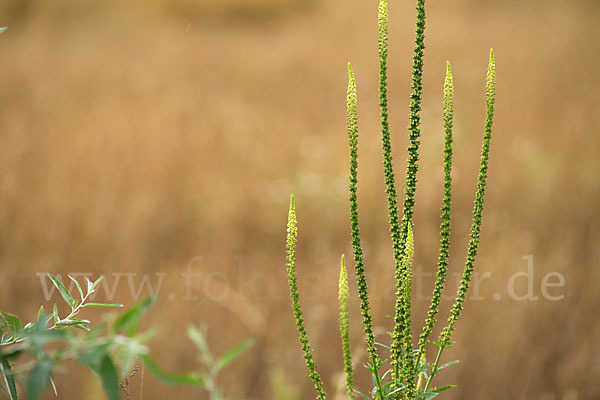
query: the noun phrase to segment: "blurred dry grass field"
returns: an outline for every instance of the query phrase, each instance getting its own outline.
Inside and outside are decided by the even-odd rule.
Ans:
[[[258,343],[224,378],[229,393],[260,399],[312,399],[298,344],[288,298],[284,267],[284,240],[288,195],[296,194],[300,228],[299,275],[308,327],[327,387],[333,388],[342,368],[335,307],[339,253],[350,254],[346,184],[345,63],[352,60],[358,78],[360,133],[359,199],[373,305],[383,341],[390,327],[392,256],[386,218],[377,111],[376,3],[359,1],[248,0],[152,1],[3,0],[0,4],[0,23],[11,29],[0,38],[0,266],[0,309],[33,317],[44,297],[37,272],[105,274],[117,289],[114,301],[130,304],[134,301],[127,279],[137,286],[145,273],[155,283],[164,277],[154,319],[147,326],[161,326],[162,336],[152,348],[167,369],[190,370],[198,367],[185,336],[185,325],[205,323],[212,345],[219,351],[251,335]],[[498,96],[486,210],[478,272],[491,275],[479,284],[479,300],[471,299],[456,332],[457,345],[447,358],[462,360],[439,379],[459,385],[447,399],[587,400],[600,398],[598,350],[600,293],[600,178],[600,68],[600,3],[580,0],[502,1],[456,0],[429,4],[423,120],[422,158],[416,213],[416,263],[420,273],[432,273],[437,258],[442,154],[441,92],[446,58],[453,62],[456,92],[455,200],[451,268],[459,272],[464,261],[484,114],[483,92],[488,49],[493,46],[497,56]],[[392,135],[398,173],[404,170],[414,9],[412,1],[390,2],[390,97]],[[56,375],[60,399],[99,399],[96,379],[74,371]],[[515,273],[526,271],[528,255],[533,255],[533,288],[537,301],[509,298],[506,285]],[[145,373],[143,399],[203,398],[198,389],[165,387]],[[564,275],[565,287],[550,288],[550,294],[565,298],[551,302],[541,294],[542,278],[552,271]],[[353,325],[354,350],[360,355],[361,325]],[[188,265],[199,275],[187,287],[182,274]],[[428,302],[422,295],[416,304],[422,322]],[[433,278],[423,278],[422,294],[429,293]],[[514,290],[522,295],[528,290],[524,277]]]

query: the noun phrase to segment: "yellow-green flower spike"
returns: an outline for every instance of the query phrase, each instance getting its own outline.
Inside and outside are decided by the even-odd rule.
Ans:
[[[448,273],[451,224],[454,92],[451,64],[447,61],[443,100],[444,150],[443,159],[444,180],[440,232],[440,246],[436,278],[432,299],[423,328],[418,340],[417,350],[413,350],[412,313],[412,299],[414,242],[413,221],[420,146],[426,16],[424,0],[416,0],[416,31],[414,53],[412,59],[412,78],[408,135],[409,142],[404,197],[401,211],[397,193],[393,163],[389,120],[387,74],[388,48],[388,0],[379,0],[378,17],[379,99],[383,162],[389,223],[393,249],[396,293],[391,346],[391,370],[380,376],[380,370],[385,363],[379,356],[376,345],[366,275],[365,263],[360,234],[357,193],[358,177],[358,130],[356,81],[352,65],[348,64],[347,121],[350,161],[349,187],[350,223],[354,265],[368,355],[365,365],[372,375],[374,386],[369,395],[375,400],[404,400],[435,397],[440,391],[453,387],[449,385],[432,391],[431,386],[444,350],[452,345],[450,341],[456,323],[460,317],[472,277],[479,245],[495,102],[495,69],[494,52],[490,50],[485,96],[486,116],[480,163],[467,256],[455,303],[451,309],[448,325],[443,329],[436,344],[439,350],[432,364],[424,355],[435,325]],[[297,227],[294,199],[292,195],[288,221],[287,254],[287,270],[293,309],[302,349],[310,377],[317,392],[317,399],[325,400],[322,381],[316,369],[301,312],[296,276],[296,255]],[[348,279],[344,256],[341,257],[339,283],[339,326],[342,344],[347,395],[351,399],[355,399],[350,340]]]
[[[416,190],[419,154],[418,154],[420,143],[419,139],[421,134],[420,127],[421,120],[420,116],[420,112],[422,108],[423,76],[425,40],[426,15],[425,10],[425,0],[417,0],[417,7],[416,32],[413,62],[412,83],[411,87],[413,91],[410,96],[411,101],[410,105],[409,126],[409,139],[410,143],[408,149],[409,156],[407,164],[405,197],[403,205],[403,228],[402,233],[406,236],[407,228],[407,223],[412,221],[414,202],[414,198]]]
[[[411,301],[412,279],[412,265],[414,253],[414,242],[413,229],[409,223],[404,254],[402,261],[402,269],[407,272],[405,276],[396,292],[395,323],[392,335],[392,344],[391,348],[394,380],[398,385],[402,381],[405,386],[410,379],[410,375],[412,364],[412,343],[411,320]]]
[[[388,214],[395,264],[395,272],[397,291],[401,292],[401,283],[404,279],[405,272],[402,267],[403,249],[399,212],[391,143],[391,136],[389,125],[387,86],[388,26],[388,12],[386,0],[381,0],[379,4],[378,21],[378,45],[379,67],[379,97],[381,128],[384,174],[388,207]],[[400,335],[405,331],[401,328],[405,325],[403,318],[405,314],[401,309],[400,303],[404,304],[404,299],[398,299],[395,315],[396,326],[394,330],[395,334]],[[392,352],[393,363],[395,367],[393,377],[397,379],[400,368],[400,353],[398,349],[398,352]]]
[[[486,93],[486,118],[481,155],[481,160],[474,206],[470,238],[467,257],[460,286],[458,290],[456,301],[452,309],[448,325],[445,329],[442,335],[442,341],[448,342],[456,322],[460,316],[472,276],[476,257],[478,252],[478,247],[480,240],[480,235],[484,202],[485,189],[487,181],[487,173],[494,111],[495,93],[495,64],[493,51],[490,51],[490,58],[487,72]]]
[[[353,369],[352,364],[350,340],[350,333],[349,310],[348,301],[349,293],[347,271],[345,265],[344,255],[342,254],[339,281],[339,289],[338,293],[339,303],[339,321],[340,333],[342,341],[342,345],[344,364],[344,369],[346,380],[346,388],[349,399],[355,399],[354,390]]]
[[[396,284],[399,292],[403,292],[400,288],[408,284],[412,287],[411,281],[412,272],[406,270],[399,261],[405,252],[404,248],[407,240],[408,231],[412,221],[416,190],[420,140],[420,113],[422,106],[424,52],[425,26],[426,19],[425,8],[425,0],[417,0],[417,10],[415,43],[413,59],[412,92],[410,96],[409,135],[408,157],[406,171],[405,195],[403,206],[402,226],[398,227],[397,217],[393,217],[395,207],[397,216],[396,193],[394,187],[393,192],[388,184],[388,205],[396,266]],[[402,304],[401,309],[407,309],[400,312],[397,308],[395,318],[397,327],[393,328],[395,333],[410,332],[409,321],[405,321],[403,315],[407,315],[410,320],[410,298],[396,303]],[[396,367],[394,374],[395,381],[399,380],[399,372],[398,368],[401,364],[398,354],[391,354]],[[408,378],[407,387],[404,392],[410,396],[414,391],[414,380]],[[394,197],[393,204],[389,199],[393,193]],[[388,179],[388,172],[386,168],[386,183]]]
[[[304,354],[305,362],[310,378],[313,382],[316,391],[318,400],[326,400],[326,395],[323,389],[323,384],[320,376],[316,370],[316,365],[312,353],[303,319],[303,315],[300,304],[296,273],[296,254],[297,236],[298,234],[294,198],[291,194],[287,228],[287,253],[286,262],[288,280],[293,310],[302,350]]]
[[[443,329],[438,342],[439,347],[438,354],[432,368],[432,373],[426,385],[426,389],[429,387],[442,352],[449,345],[451,336],[454,330],[454,326],[460,317],[472,277],[479,245],[484,203],[485,189],[487,181],[487,173],[494,112],[495,94],[495,63],[493,51],[490,50],[489,64],[488,64],[486,84],[486,97],[485,101],[486,109],[486,117],[481,154],[481,158],[475,199],[473,213],[467,256],[460,285],[457,293],[457,297],[451,311],[447,326]]]
[[[440,227],[441,235],[437,274],[431,303],[419,342],[419,351],[416,357],[418,361],[424,354],[425,348],[436,322],[436,316],[438,312],[446,279],[449,260],[450,234],[451,228],[451,199],[452,177],[451,178],[452,164],[453,122],[454,110],[453,99],[454,95],[453,80],[450,62],[447,62],[443,101],[443,121],[445,132],[444,157],[444,185],[443,204],[441,208],[442,212],[441,216],[442,222]]]
[[[412,225],[408,224],[407,240],[405,246],[405,253],[403,259],[403,267],[407,272],[403,285],[403,295],[405,299],[404,306],[404,319],[405,323],[403,336],[404,342],[405,358],[407,361],[405,365],[409,367],[412,356],[411,311],[412,272],[413,259],[414,255],[414,238]]]
[[[350,220],[353,251],[358,291],[363,322],[370,362],[374,366],[378,366],[380,361],[375,344],[375,340],[372,317],[370,311],[370,304],[364,264],[364,259],[360,235],[357,195],[358,174],[357,170],[358,166],[358,133],[356,83],[352,67],[350,64],[348,66],[348,88],[347,103],[348,125],[348,133],[350,157],[349,197],[350,207]],[[377,387],[379,387],[380,383],[378,373],[374,372]]]
[[[378,25],[378,44],[379,66],[379,97],[381,128],[382,145],[384,173],[386,188],[388,208],[388,215],[395,262],[395,271],[401,270],[402,254],[402,246],[400,222],[392,154],[391,139],[391,135],[389,127],[389,122],[387,89],[388,21],[387,0],[381,0],[379,4]]]

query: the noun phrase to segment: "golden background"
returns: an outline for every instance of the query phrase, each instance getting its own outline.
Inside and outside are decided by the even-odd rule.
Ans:
[[[285,275],[285,226],[290,192],[295,194],[299,223],[298,275],[306,321],[320,371],[332,399],[340,384],[342,365],[337,323],[337,278],[340,253],[351,254],[347,198],[347,139],[345,129],[346,62],[351,61],[357,75],[359,99],[359,200],[371,295],[379,340],[386,341],[393,307],[392,252],[388,231],[380,149],[377,100],[376,1],[343,0],[153,0],[149,1],[1,0],[0,25],[10,28],[0,39],[0,308],[32,320],[40,304],[61,303],[57,294],[46,300],[39,274],[102,273],[115,294],[101,292],[98,299],[132,304],[144,273],[154,286],[163,278],[158,302],[143,325],[161,327],[161,337],[152,343],[152,352],[168,371],[200,371],[195,350],[185,335],[187,324],[203,324],[216,354],[249,336],[258,340],[254,347],[223,374],[221,381],[229,396],[285,400],[314,398],[297,340]],[[434,271],[437,258],[442,152],[441,94],[446,60],[453,62],[456,95],[454,197],[451,272],[460,271],[464,262],[484,118],[483,98],[488,51],[493,46],[497,61],[497,106],[481,247],[477,265],[480,281],[477,292],[471,292],[454,337],[458,345],[445,354],[445,362],[460,358],[460,364],[440,373],[438,384],[458,384],[444,399],[599,400],[600,396],[599,338],[600,276],[599,160],[600,148],[600,2],[589,0],[505,1],[455,0],[428,3],[421,160],[415,222],[417,275]],[[390,1],[389,79],[391,122],[398,183],[402,185],[406,158],[409,91],[415,14],[413,1]],[[60,399],[103,399],[97,379],[73,363],[55,374]],[[199,388],[165,386],[147,372],[132,379],[133,399],[208,398]],[[370,390],[357,301],[351,303],[353,348],[360,390]],[[415,326],[423,321],[433,280],[425,276],[415,288]],[[563,274],[565,286],[548,288],[548,295],[565,297],[553,302],[542,294],[543,277],[552,272]],[[508,293],[511,277],[528,271],[531,261],[532,279],[517,275],[514,292],[523,297],[531,289],[537,300],[520,300]],[[198,276],[185,280],[186,266]],[[451,276],[446,294],[456,290]],[[445,320],[449,302],[439,316]]]

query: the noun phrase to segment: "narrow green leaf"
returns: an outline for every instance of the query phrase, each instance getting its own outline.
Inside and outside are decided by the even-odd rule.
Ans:
[[[366,395],[361,392],[357,390],[354,391],[357,393],[363,398],[367,400],[370,400]]]
[[[381,376],[381,381],[386,380],[384,379],[388,376],[387,375],[393,370],[389,369]]]
[[[387,394],[388,396],[388,397],[401,391],[405,389],[406,387],[406,385],[399,387],[392,391]],[[394,382],[389,382],[392,383]]]
[[[95,280],[91,287],[90,292],[94,292],[99,283],[103,280],[104,276],[100,276],[96,281]]]
[[[200,352],[203,363],[210,366],[213,362],[213,358],[203,333],[200,330],[193,326],[189,326],[187,332],[189,337],[194,343]]]
[[[89,294],[91,293],[91,291],[93,284],[87,277],[84,277],[86,281],[87,285],[86,293]]]
[[[183,384],[196,385],[204,387],[206,384],[206,379],[201,376],[192,373],[188,374],[182,374],[170,373],[165,371],[161,368],[158,365],[151,357],[147,355],[143,355],[141,358],[146,366],[150,369],[153,374],[162,381],[166,383],[173,384]]]
[[[430,400],[436,397],[437,397],[438,393],[432,392],[427,392],[425,393],[417,394],[414,399]]]
[[[55,395],[56,396],[58,397],[57,389],[54,381],[51,376],[50,379],[50,383],[52,387],[53,391]]]
[[[48,274],[48,276],[51,280],[54,285],[58,290],[61,295],[66,302],[73,308],[75,303],[73,298],[66,288],[64,286],[56,277],[51,274]]]
[[[106,394],[110,400],[120,400],[120,391],[119,380],[117,372],[112,360],[109,355],[105,355],[98,364],[89,366],[100,378],[102,382],[103,387]]]
[[[28,400],[38,400],[48,385],[50,381],[52,365],[49,361],[42,361],[37,363],[29,374],[25,382],[25,386],[28,396]]]
[[[43,305],[42,305],[39,310],[37,316],[37,320],[39,320],[44,314],[44,309]]]
[[[87,307],[106,308],[116,308],[123,307],[123,304],[115,304],[97,303],[86,303],[81,307]]]
[[[76,328],[84,330],[87,332],[90,332],[91,330],[91,329],[88,325],[84,324],[75,324],[77,325],[72,325]]]
[[[81,297],[82,302],[84,298],[84,295],[81,287],[78,281],[70,275],[67,276],[74,282]]]
[[[12,314],[5,312],[0,312],[6,323],[6,325],[9,329],[13,336],[15,336],[17,332],[21,330],[23,328],[21,320],[16,316]]]
[[[136,335],[135,339],[138,343],[142,344],[146,343],[155,338],[159,334],[160,330],[157,328],[152,328],[140,334]]]
[[[55,302],[53,308],[53,312],[52,316],[55,324],[60,320],[58,313],[57,305]]]
[[[454,360],[456,361],[447,362],[449,363],[444,364],[438,368],[437,367],[437,371],[439,371],[445,368],[449,367],[458,363],[459,363],[459,360]]]
[[[10,364],[6,358],[0,353],[0,368],[9,392],[11,400],[17,400],[18,398],[16,386],[13,373],[11,369]]]
[[[125,331],[128,336],[132,336],[135,335],[139,321],[142,316],[154,302],[156,298],[153,296],[148,296],[137,303],[128,310],[121,315],[115,322],[114,327],[115,332]]]
[[[4,33],[8,28],[6,27],[0,27],[0,34]]]
[[[250,347],[254,344],[254,339],[247,339],[232,348],[222,355],[216,362],[215,366],[217,370],[221,370],[229,365]]]
[[[90,322],[89,320],[69,319],[64,319],[57,322],[56,325],[57,326],[61,327],[66,326],[73,326],[83,324],[89,324]]]
[[[100,364],[104,357],[108,356],[110,349],[113,344],[113,340],[103,340],[99,338],[96,344],[90,346],[83,351],[77,354],[77,361],[81,364],[87,366],[94,371]],[[94,332],[93,332],[86,336],[94,335]]]
[[[437,389],[433,390],[433,392],[438,393],[445,391],[452,388],[456,387],[456,385],[448,385],[441,387]]]
[[[390,350],[390,346],[383,344],[379,342],[375,342],[375,345],[379,346],[387,350]]]

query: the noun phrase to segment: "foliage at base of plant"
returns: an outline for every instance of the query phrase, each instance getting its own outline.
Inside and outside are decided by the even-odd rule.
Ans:
[[[365,366],[372,375],[373,388],[367,395],[355,390],[350,350],[347,272],[343,257],[339,283],[340,329],[348,398],[353,400],[357,394],[364,399],[392,399],[396,400],[431,399],[454,386],[433,387],[433,379],[444,369],[457,363],[453,361],[440,364],[443,352],[454,345],[451,338],[454,327],[460,316],[475,266],[480,238],[495,100],[495,55],[490,51],[485,98],[486,116],[469,245],[461,282],[446,326],[433,344],[439,349],[432,362],[427,361],[426,347],[433,332],[446,279],[449,262],[453,144],[454,92],[451,65],[447,63],[443,105],[443,123],[445,132],[443,165],[444,177],[438,267],[432,300],[422,331],[418,336],[413,332],[411,302],[413,268],[412,261],[414,249],[413,220],[419,156],[423,79],[423,64],[425,44],[425,0],[417,0],[417,17],[410,104],[409,142],[402,218],[400,218],[394,172],[389,121],[387,79],[388,33],[388,9],[386,0],[380,0],[378,12],[379,99],[383,160],[390,233],[394,259],[394,274],[396,281],[396,297],[390,346],[375,341],[359,226],[357,193],[358,173],[358,129],[356,79],[352,66],[348,67],[347,119],[350,159],[350,183],[349,187],[350,223],[356,277],[368,357]],[[288,225],[287,249],[288,275],[292,304],[307,367],[317,393],[317,399],[325,399],[326,395],[320,376],[316,371],[316,366],[303,321],[296,278],[296,246],[298,234],[294,201],[292,195]],[[389,353],[389,362],[380,358],[377,346]],[[413,337],[419,338],[415,349]]]
[[[55,386],[53,375],[64,360],[74,360],[100,377],[106,396],[111,400],[120,400],[122,392],[129,400],[129,379],[132,375],[131,371],[137,371],[136,362],[142,362],[142,368],[147,368],[164,383],[194,385],[205,388],[211,394],[211,400],[227,400],[217,383],[217,375],[252,345],[252,340],[247,340],[235,346],[218,358],[213,358],[203,334],[197,328],[189,327],[188,336],[199,350],[201,364],[205,367],[205,372],[181,374],[165,372],[150,355],[147,343],[159,334],[157,329],[138,332],[139,322],[155,301],[156,297],[147,297],[118,315],[107,315],[104,321],[91,329],[89,320],[79,318],[79,314],[86,308],[123,307],[119,304],[107,304],[87,302],[103,277],[93,282],[86,279],[85,291],[79,282],[70,276],[79,294],[79,298],[73,296],[59,279],[49,274],[49,278],[71,310],[67,316],[61,317],[55,303],[51,314],[46,314],[42,305],[35,320],[24,325],[19,317],[7,312],[0,312],[0,375],[4,381],[0,385],[0,395],[15,400],[22,398],[37,400],[50,386],[57,395],[60,389]]]
[[[200,375],[205,389],[209,394],[211,400],[232,400],[234,398],[226,397],[223,390],[218,386],[218,377],[220,372],[227,367],[255,343],[253,339],[248,339],[232,347],[219,357],[215,358],[209,348],[207,340],[203,331],[193,326],[188,326],[188,336],[196,346],[199,352],[199,360],[204,368],[204,372]],[[240,397],[235,399],[242,400]]]

